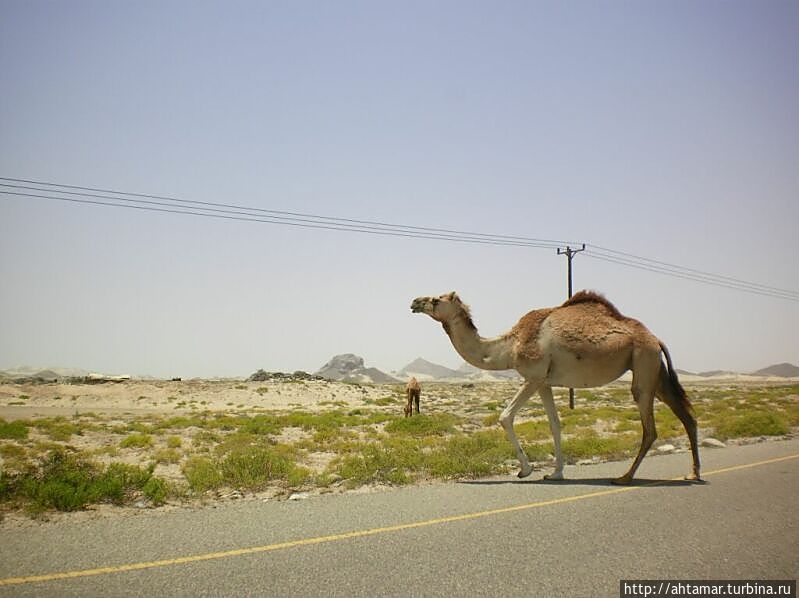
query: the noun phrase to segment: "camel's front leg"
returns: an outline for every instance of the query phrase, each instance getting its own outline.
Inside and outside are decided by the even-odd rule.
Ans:
[[[561,447],[560,423],[557,408],[554,399],[551,387],[547,386],[543,386],[538,390],[540,395],[548,418],[553,440],[556,462],[554,471],[550,474],[544,476],[544,479],[553,480],[560,480],[564,479],[563,472],[564,462]]]
[[[520,463],[520,471],[517,477],[522,478],[532,474],[532,467],[520,444],[513,428],[513,422],[516,414],[519,410],[530,398],[537,388],[537,383],[533,383],[528,381],[522,386],[503,411],[500,417],[500,422],[504,429],[508,438],[515,450]]]

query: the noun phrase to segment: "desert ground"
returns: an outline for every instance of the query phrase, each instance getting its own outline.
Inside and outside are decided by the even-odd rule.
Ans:
[[[38,383],[8,380],[0,384],[0,526],[43,525],[66,518],[132,516],[141,511],[207,507],[223,500],[300,500],[323,493],[376,491],[394,486],[517,473],[517,460],[498,423],[499,414],[519,382],[422,383],[421,416],[403,417],[404,387],[396,384],[361,384],[290,378],[261,382],[234,380],[131,380],[113,383]],[[792,437],[799,429],[799,380],[736,378],[684,381],[699,421],[703,451],[731,443],[772,441]],[[565,388],[556,394],[561,418],[567,464],[581,466],[614,459],[630,459],[640,442],[640,425],[627,383],[623,380],[599,389],[577,391],[576,409],[570,411]],[[517,432],[536,469],[545,471],[553,461],[549,428],[542,406],[533,398],[516,419]],[[688,445],[683,429],[664,405],[656,407],[659,437],[648,458],[661,453],[686,452]],[[113,490],[82,495],[70,486],[78,473],[89,471],[83,485],[112,479]]]

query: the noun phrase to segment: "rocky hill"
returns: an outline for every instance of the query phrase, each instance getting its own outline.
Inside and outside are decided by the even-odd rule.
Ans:
[[[396,376],[402,379],[406,379],[412,376],[422,381],[463,382],[488,381],[504,381],[519,378],[518,374],[514,371],[493,371],[481,370],[465,362],[456,370],[430,362],[421,358],[417,358],[396,373]]]
[[[782,363],[769,366],[753,372],[752,375],[757,376],[791,377],[799,377],[799,367],[789,363]]]
[[[20,366],[7,368],[0,372],[0,375],[10,378],[27,378],[49,380],[87,376],[90,372],[80,369],[74,368],[54,367]]]
[[[459,374],[466,377],[471,380],[480,381],[478,380],[491,381],[497,380],[502,381],[521,379],[520,375],[514,370],[482,370],[465,362],[458,369]]]
[[[314,374],[329,380],[363,383],[397,383],[401,381],[375,368],[367,368],[362,357],[352,354],[343,354],[335,356]]]
[[[462,377],[462,373],[457,370],[452,369],[433,363],[421,358],[417,358],[396,373],[401,377],[406,378],[415,377],[419,380],[439,380],[456,379]]]
[[[711,370],[697,373],[696,375],[702,377],[708,378],[713,377],[729,377],[738,375],[738,372],[736,372],[725,370]]]

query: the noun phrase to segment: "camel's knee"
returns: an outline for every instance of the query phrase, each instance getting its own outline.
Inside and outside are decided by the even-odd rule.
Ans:
[[[514,418],[513,412],[503,411],[499,418],[499,422],[506,431],[512,430],[513,426]]]

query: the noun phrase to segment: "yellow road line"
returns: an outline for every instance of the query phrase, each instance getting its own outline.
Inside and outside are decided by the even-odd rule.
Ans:
[[[6,586],[69,579],[133,571],[242,556],[352,539],[481,518],[542,507],[562,504],[637,490],[664,483],[660,481],[638,486],[626,486],[571,496],[458,515],[336,534],[289,541],[261,546],[237,549],[152,561],[30,576],[0,579],[0,586]],[[756,467],[792,459],[799,458],[799,454],[785,456],[706,472],[702,476],[709,476]],[[683,478],[679,477],[667,481],[678,481]]]

